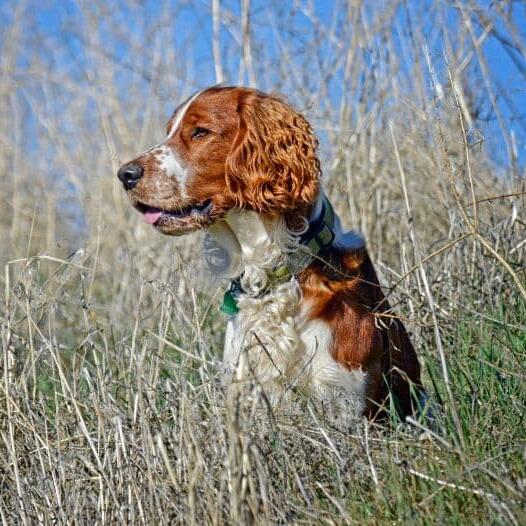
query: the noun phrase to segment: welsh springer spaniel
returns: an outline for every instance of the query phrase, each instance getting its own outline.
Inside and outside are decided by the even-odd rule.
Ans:
[[[358,396],[363,414],[373,419],[385,415],[390,403],[402,418],[417,410],[424,395],[417,356],[401,321],[392,314],[361,237],[354,233],[343,233],[329,201],[320,187],[320,163],[316,154],[318,143],[307,120],[279,98],[256,90],[238,87],[211,87],[195,94],[179,106],[168,123],[166,139],[119,168],[118,175],[134,207],[156,230],[169,235],[180,235],[206,228],[205,260],[213,271],[231,280],[222,307],[228,315],[224,354],[224,361],[234,379],[241,380],[256,376],[262,385],[278,391],[292,387],[315,394],[335,389]]]

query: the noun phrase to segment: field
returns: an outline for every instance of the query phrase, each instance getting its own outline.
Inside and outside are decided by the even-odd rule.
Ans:
[[[6,2],[0,3],[0,350],[0,519],[6,524],[526,524],[526,32],[526,5],[521,2],[430,1],[240,2],[118,2],[110,9],[106,2]],[[264,387],[254,382],[241,390],[221,384],[221,353],[225,318],[218,308],[225,284],[206,274],[199,260],[201,236],[173,239],[157,235],[134,214],[115,175],[120,164],[163,137],[165,123],[175,107],[196,89],[222,80],[282,93],[310,119],[319,137],[324,185],[345,226],[362,231],[392,304],[408,328],[420,358],[436,418],[432,429],[427,420],[376,426],[355,418],[340,420],[326,407],[297,393],[280,405],[270,405]]]

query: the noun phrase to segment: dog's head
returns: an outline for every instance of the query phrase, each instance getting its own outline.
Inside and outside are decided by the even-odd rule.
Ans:
[[[281,99],[252,89],[233,87],[214,87],[197,93],[180,105],[168,123],[166,139],[124,165],[118,170],[118,175],[134,207],[143,215],[145,220],[164,234],[179,235],[209,226],[233,208],[251,209],[263,214],[281,214],[304,208],[315,200],[318,190],[320,166],[316,153],[317,141],[308,122]]]

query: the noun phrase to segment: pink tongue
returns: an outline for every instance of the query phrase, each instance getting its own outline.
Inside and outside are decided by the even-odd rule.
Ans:
[[[152,225],[155,224],[162,214],[162,211],[154,210],[156,209],[152,209],[147,211],[143,214],[144,219],[147,223]]]

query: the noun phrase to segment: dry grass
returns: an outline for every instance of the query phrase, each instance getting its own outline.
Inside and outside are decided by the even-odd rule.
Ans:
[[[501,2],[481,11],[474,2],[383,3],[382,10],[360,2],[340,2],[332,20],[298,1],[292,10],[273,3],[241,2],[241,7],[216,0],[198,7],[181,2],[154,7],[125,1],[110,9],[104,2],[65,4],[61,31],[42,30],[44,9],[29,3],[8,2],[1,8],[0,121],[0,165],[1,326],[0,439],[0,513],[3,523],[199,523],[520,524],[526,522],[525,501],[526,253],[524,160],[516,152],[524,148],[525,121],[490,66],[488,43],[513,57],[524,80],[526,43],[515,3]],[[219,383],[223,317],[217,310],[219,285],[199,273],[197,238],[173,240],[152,235],[130,210],[114,175],[119,164],[162,136],[162,125],[175,105],[197,87],[224,79],[282,92],[307,114],[321,137],[325,185],[346,226],[363,230],[381,275],[420,352],[430,393],[441,407],[436,432],[423,442],[417,425],[375,429],[358,420],[338,421],[329,410],[300,397],[278,407],[269,407],[262,386],[249,385],[242,394]],[[210,28],[210,42],[203,35],[203,27]]]

